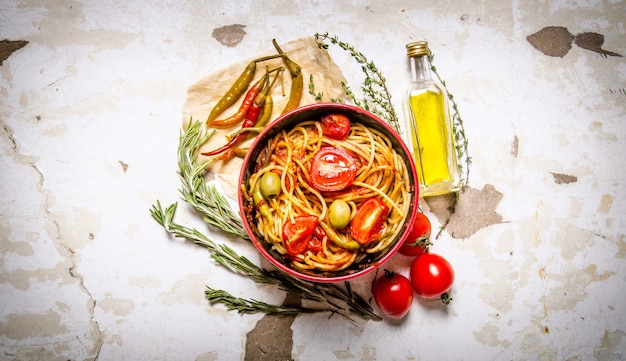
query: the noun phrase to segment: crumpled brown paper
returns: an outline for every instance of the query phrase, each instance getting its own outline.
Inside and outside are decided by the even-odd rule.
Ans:
[[[316,94],[322,93],[325,101],[334,98],[342,98],[343,92],[341,83],[346,81],[343,75],[326,50],[318,48],[313,36],[299,39],[283,44],[278,43],[288,56],[302,68],[304,80],[304,87],[300,106],[316,102],[314,97],[308,92],[309,80],[312,74]],[[278,53],[268,38],[266,50],[249,59],[240,61],[207,76],[188,88],[187,100],[183,107],[183,129],[186,130],[191,119],[204,123],[213,106],[231,86],[249,62],[255,58]],[[237,195],[239,175],[243,160],[239,158],[234,158],[228,161],[214,161],[209,165],[208,170],[219,182],[227,196],[236,199]],[[289,98],[289,92],[291,84],[291,78],[286,68],[283,76],[284,90],[278,79],[272,91],[274,105],[271,120],[277,119]],[[217,129],[215,135],[201,147],[200,151],[205,152],[218,148],[227,142],[226,135],[233,133],[240,128],[241,123],[231,128]],[[271,69],[285,64],[278,58],[257,64],[256,72],[253,82],[260,78],[266,70],[266,65]],[[222,119],[231,115],[238,109],[242,99],[239,99],[235,104],[225,110],[217,119]],[[252,138],[238,146],[246,147],[251,144]],[[211,158],[200,155],[200,162]]]

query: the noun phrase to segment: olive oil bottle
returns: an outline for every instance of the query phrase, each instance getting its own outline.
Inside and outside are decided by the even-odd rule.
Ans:
[[[408,126],[408,140],[409,146],[412,150],[418,172],[420,187],[420,195],[425,197],[444,194],[460,190],[461,185],[460,178],[460,171],[457,164],[457,157],[448,102],[448,95],[445,90],[432,76],[432,67],[429,56],[430,52],[426,41],[416,41],[406,45],[407,55],[409,60],[412,82],[407,92],[405,102],[405,115]]]

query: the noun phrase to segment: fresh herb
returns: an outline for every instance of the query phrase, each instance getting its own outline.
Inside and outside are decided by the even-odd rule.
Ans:
[[[180,192],[184,201],[204,215],[204,221],[228,234],[238,238],[250,240],[238,215],[233,212],[226,200],[215,187],[208,186],[203,176],[208,163],[199,163],[196,158],[200,146],[206,142],[215,134],[214,130],[204,133],[200,131],[200,122],[190,124],[187,132],[180,135],[178,153],[178,165],[181,178],[181,185]]]
[[[210,303],[223,303],[228,309],[237,310],[244,313],[259,312],[285,314],[292,314],[297,310],[302,313],[319,312],[332,312],[352,320],[351,315],[355,315],[364,319],[381,320],[373,311],[372,307],[359,295],[352,291],[347,281],[344,288],[332,283],[314,283],[296,278],[278,270],[266,270],[256,265],[245,257],[239,255],[231,248],[224,244],[218,244],[196,229],[184,226],[174,221],[177,203],[164,208],[157,200],[150,211],[154,219],[169,233],[176,237],[188,239],[208,250],[213,260],[233,272],[248,277],[257,283],[275,285],[282,290],[299,296],[303,299],[319,304],[320,308],[292,307],[274,305],[259,301],[234,297],[225,291],[208,288],[205,294]],[[185,202],[202,214],[205,221],[217,229],[235,237],[250,241],[240,218],[232,209],[227,199],[212,185],[205,182],[204,175],[207,163],[198,161],[197,156],[200,146],[213,136],[214,132],[204,133],[199,122],[190,121],[187,131],[180,135],[178,151],[179,167],[182,185],[180,191]]]
[[[315,100],[319,102],[323,100],[324,96],[323,92],[316,93],[315,91],[314,78],[312,73],[309,78],[309,86],[308,84],[309,91],[308,89],[309,94],[313,96]],[[341,103],[345,103],[345,100],[341,98],[330,98],[329,100],[330,102]],[[342,82],[342,86],[346,84]]]
[[[323,41],[328,41],[332,44],[337,45],[344,50],[348,51],[355,61],[363,66],[361,68],[365,76],[362,87],[363,92],[366,98],[362,100],[357,99],[354,93],[343,81],[342,86],[346,95],[358,106],[372,112],[388,122],[394,129],[400,133],[399,121],[391,101],[391,95],[386,85],[385,80],[377,66],[366,58],[366,56],[347,43],[340,41],[336,35],[332,37],[327,33],[322,34],[316,33],[315,38],[319,48],[328,49],[329,45]],[[462,187],[462,192],[469,180],[469,173],[471,161],[468,150],[468,140],[465,133],[464,126],[457,104],[452,94],[448,89],[446,84],[437,71],[436,67],[432,65],[432,70],[447,93],[452,109],[452,125],[459,170],[462,174],[465,170],[465,176],[461,179]],[[459,197],[459,192],[455,192],[453,204],[448,208],[449,213],[436,236],[436,240],[441,235],[455,212]],[[316,93],[311,75],[309,86],[309,93],[319,101],[323,97],[323,93]],[[429,59],[433,65],[434,54],[429,49]],[[367,97],[372,102],[381,108],[371,107]]]
[[[241,313],[256,313],[260,309],[264,309],[266,313],[280,314],[285,315],[295,315],[303,313],[311,313],[318,312],[321,310],[301,307],[293,307],[281,305],[279,306],[252,299],[253,300],[244,299],[234,296],[223,290],[216,290],[207,286],[204,294],[211,304],[218,303],[224,304],[229,310],[235,310]]]
[[[309,90],[309,94],[313,96],[316,102],[317,101],[322,101],[324,96],[323,92],[316,93],[315,90],[315,88],[313,74],[311,74],[309,78],[309,87],[308,85]]]
[[[392,103],[391,94],[386,85],[386,80],[374,62],[368,60],[366,56],[347,43],[340,41],[337,36],[332,37],[327,33],[322,34],[316,33],[315,38],[319,48],[328,49],[330,45],[323,41],[328,41],[332,44],[337,45],[342,49],[348,52],[357,63],[361,65],[361,69],[365,76],[362,86],[362,90],[364,95],[364,99],[357,99],[354,93],[348,85],[342,82],[342,86],[345,93],[354,103],[357,106],[373,113],[387,121],[399,134],[401,130],[399,120]]]
[[[463,187],[466,185],[469,180],[469,174],[471,161],[472,161],[468,151],[468,140],[465,133],[464,124],[459,111],[458,106],[452,94],[448,89],[446,83],[439,74],[433,62],[434,58],[434,54],[429,49],[429,57],[431,64],[431,69],[436,76],[448,95],[452,110],[453,111],[451,115],[453,121],[452,125],[457,154],[458,166],[461,171],[463,170],[463,164],[465,164],[465,177],[461,180]]]
[[[434,54],[429,50],[429,57],[431,64],[431,70],[437,77],[439,81],[448,95],[452,110],[452,129],[454,138],[457,157],[457,163],[461,174],[465,168],[465,176],[461,180],[461,190],[457,192],[454,192],[454,199],[452,204],[448,209],[449,212],[441,226],[435,238],[438,239],[449,223],[452,216],[456,211],[456,206],[459,200],[460,192],[464,191],[469,179],[470,166],[472,161],[468,151],[468,140],[465,133],[464,124],[459,111],[458,106],[452,94],[448,89],[446,83],[438,73],[433,61],[434,59]]]

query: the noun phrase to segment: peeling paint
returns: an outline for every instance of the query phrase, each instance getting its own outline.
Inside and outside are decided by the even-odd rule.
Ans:
[[[570,50],[573,43],[581,48],[595,52],[604,56],[614,56],[621,57],[622,55],[602,48],[604,41],[604,35],[593,32],[585,32],[574,35],[566,28],[562,26],[549,26],[543,28],[535,33],[527,36],[527,41],[534,47],[546,55],[550,56],[563,58]]]
[[[353,354],[349,346],[346,349],[342,350],[337,350],[333,351],[333,353],[338,360],[352,360],[356,359],[356,355]]]
[[[163,282],[159,279],[153,276],[143,276],[139,277],[135,276],[130,278],[128,283],[130,286],[144,288],[157,288],[161,286]]]
[[[195,358],[195,361],[217,361],[219,358],[219,353],[217,352],[207,352],[199,355]]]
[[[555,360],[559,359],[558,352],[543,343],[541,337],[544,333],[542,332],[538,333],[536,326],[530,326],[517,333],[514,338],[514,347],[518,353],[534,355],[539,360]]]
[[[13,53],[24,47],[28,44],[28,41],[19,40],[13,41],[7,40],[9,39],[5,39],[0,41],[0,67],[4,62],[4,61],[10,57]]]
[[[61,323],[61,316],[50,309],[46,314],[36,314],[32,313],[12,314],[8,315],[5,321],[0,323],[0,335],[15,340],[30,337],[52,337],[57,335],[66,333],[68,330],[66,326]]]
[[[595,121],[590,123],[589,127],[588,127],[592,135],[593,133],[598,141],[607,142],[617,142],[619,139],[617,135],[611,132],[606,130],[602,123],[598,121]]]
[[[296,316],[280,315],[268,314],[258,321],[254,329],[247,333],[246,338],[245,360],[254,361],[260,361],[265,360],[269,361],[276,360],[292,360],[291,351],[293,346],[291,325]]]
[[[598,211],[601,213],[605,214],[609,214],[610,211],[613,204],[614,200],[613,196],[610,194],[603,194],[601,200],[600,205]]]
[[[458,202],[446,228],[447,232],[455,238],[468,238],[481,229],[502,222],[502,217],[495,211],[502,198],[503,194],[496,190],[494,186],[489,184],[484,186],[482,190],[475,189],[469,186],[460,192]],[[438,219],[440,223],[444,224],[446,219],[450,213],[449,208],[454,204],[454,195],[443,195],[445,196],[426,197],[425,200],[429,208]]]
[[[257,322],[254,328],[246,334],[245,361],[261,361],[265,360],[269,361],[278,360],[292,360],[293,334],[291,327],[297,315],[287,315],[267,314]],[[282,305],[289,305],[293,306],[300,305],[301,301],[300,297],[292,294],[287,294]]]
[[[126,173],[128,169],[128,164],[123,161],[120,160],[118,161],[120,165],[121,166],[124,173]]]
[[[623,57],[619,54],[611,51],[608,51],[602,48],[604,44],[605,39],[604,35],[593,32],[584,32],[575,35],[574,42],[577,46],[594,52],[606,56],[612,56]]]
[[[10,253],[14,253],[20,256],[24,257],[31,256],[35,254],[33,249],[30,243],[25,241],[18,241],[14,242],[8,241],[0,243],[0,251],[3,254]]]
[[[550,312],[554,310],[573,310],[579,303],[584,301],[587,296],[586,287],[593,283],[605,280],[612,276],[613,272],[608,272],[601,274],[597,274],[597,267],[594,263],[583,269],[568,271],[564,273],[548,273],[546,276],[547,286],[549,293],[540,297],[540,301],[544,304],[547,311]],[[556,283],[556,287],[548,285]]]
[[[372,346],[363,346],[359,353],[358,358],[359,360],[364,361],[374,361],[378,360],[377,355],[376,347]]]
[[[626,354],[624,354],[616,350],[619,346],[623,344],[625,339],[625,332],[622,330],[606,330],[601,340],[601,346],[595,347],[593,351],[594,356],[596,360],[622,360],[626,358]]]
[[[212,36],[214,38],[223,45],[229,47],[234,47],[238,45],[243,39],[246,34],[247,34],[244,29],[247,26],[239,24],[234,24],[213,29]]]
[[[204,286],[206,282],[206,275],[202,274],[190,274],[185,278],[174,283],[169,291],[161,293],[156,299],[166,305],[181,304],[204,304],[206,301],[202,292],[198,292],[199,288],[201,290]]]
[[[124,299],[107,297],[97,302],[97,306],[101,309],[106,313],[110,313],[116,316],[126,316],[132,312],[135,308],[135,304],[134,301],[128,299]]]
[[[507,348],[511,346],[511,342],[505,339],[501,339],[499,335],[500,334],[500,330],[498,326],[494,324],[490,323],[491,324],[486,324],[478,331],[473,331],[473,334],[480,343],[494,347],[499,346]]]
[[[567,184],[574,183],[578,181],[578,180],[577,176],[560,173],[557,173],[551,172],[552,175],[556,184]]]
[[[527,41],[534,47],[546,55],[556,57],[564,57],[569,52],[574,37],[567,28],[560,26],[549,26],[542,29],[535,33],[528,36]]]

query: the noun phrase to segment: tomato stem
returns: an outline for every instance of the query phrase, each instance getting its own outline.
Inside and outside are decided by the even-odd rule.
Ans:
[[[447,291],[440,296],[441,301],[446,305],[449,305],[453,299],[449,294]]]
[[[418,246],[422,248],[426,252],[428,252],[429,247],[433,245],[433,243],[429,240],[430,234],[431,233],[426,233],[425,235],[418,238],[413,242],[412,243],[408,243],[407,245],[413,247]]]
[[[390,271],[386,269],[384,269],[385,275],[385,276],[391,280],[392,280],[396,273],[392,271]]]

